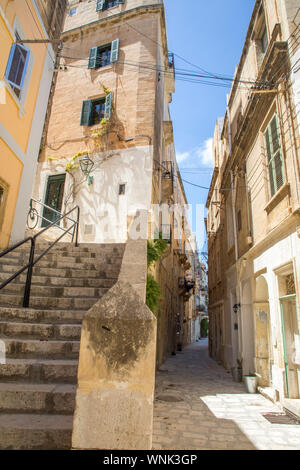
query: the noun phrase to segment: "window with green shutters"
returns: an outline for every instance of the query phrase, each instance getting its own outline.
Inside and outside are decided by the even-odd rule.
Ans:
[[[102,98],[90,100],[83,101],[82,108],[80,126],[92,126],[100,123],[103,118],[110,119],[112,110],[112,93],[109,93],[106,98]]]
[[[99,46],[91,48],[90,50],[88,68],[91,69],[97,69],[118,61],[119,49],[119,39],[117,39],[108,44],[103,46]]]
[[[282,155],[280,140],[280,135],[277,115],[275,114],[272,118],[266,130],[265,135],[266,146],[268,162],[269,175],[271,198],[277,192],[284,183],[284,177]]]
[[[125,2],[125,0],[97,0],[96,7],[96,11],[102,11],[107,9],[112,8],[120,4],[124,4]]]

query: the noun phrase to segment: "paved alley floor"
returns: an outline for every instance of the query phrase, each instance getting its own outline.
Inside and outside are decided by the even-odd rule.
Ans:
[[[207,340],[201,340],[173,356],[165,362],[157,373],[154,412],[153,449],[158,450],[164,449],[189,450],[296,450],[300,450],[300,425],[294,424],[272,424],[263,417],[263,413],[280,412],[279,408],[270,401],[259,394],[248,394],[243,383],[234,382],[231,375],[208,356]]]

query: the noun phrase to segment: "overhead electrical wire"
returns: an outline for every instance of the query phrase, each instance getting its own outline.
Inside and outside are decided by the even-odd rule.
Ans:
[[[227,86],[231,86],[231,82],[239,83],[247,85],[268,85],[270,82],[259,82],[251,80],[230,78],[220,76],[199,74],[200,73],[193,73],[192,70],[176,68],[174,66],[174,71],[157,64],[153,64],[145,62],[141,63],[137,62],[118,61],[119,64],[131,66],[153,70],[159,72],[170,75],[173,75],[175,71],[175,77],[180,76],[194,78],[198,78],[222,81],[224,82],[228,82]],[[65,59],[75,60],[88,62],[90,58],[84,57],[76,57],[62,54],[58,57]],[[83,65],[77,65],[76,67],[85,68],[87,67]],[[75,67],[74,65],[69,65],[68,63],[67,67],[71,66]]]
[[[185,69],[176,68],[172,71],[157,65],[149,64],[148,65],[137,63],[129,63],[123,62],[124,65],[135,66],[141,68],[147,68],[154,71],[165,74],[173,74],[175,71],[175,79],[191,83],[198,83],[229,88],[234,84],[239,83],[257,86],[260,85],[270,86],[270,81],[261,81],[263,82],[232,78],[227,75],[219,74],[210,72],[199,66],[193,63],[176,53],[172,52],[173,55],[193,67],[203,72],[206,75],[192,73],[193,71]],[[162,47],[160,43],[137,29],[124,20],[122,22],[134,30],[139,34],[145,37],[159,46]],[[206,187],[201,185],[196,184],[184,179],[180,175],[180,179],[187,184],[206,190],[210,190],[210,187]],[[81,60],[88,61],[88,58],[73,57],[61,55],[58,57],[73,60]],[[229,83],[208,82],[203,79],[217,80]],[[86,67],[67,64],[67,67],[86,68]],[[64,46],[64,49],[75,50],[75,49]],[[231,190],[234,188],[221,188],[223,190]],[[250,91],[250,87],[246,87],[243,89]],[[287,43],[292,36],[295,32],[293,32],[287,41]],[[214,191],[220,190],[220,188],[214,188]],[[106,17],[108,18],[115,15],[113,14]],[[299,27],[298,24],[296,31]],[[296,63],[292,66],[295,67]],[[178,178],[177,173],[175,176]],[[273,79],[275,75],[271,78]],[[163,167],[158,161],[158,163]]]
[[[233,81],[240,84],[238,88],[250,91],[250,84],[254,85],[258,83],[248,81],[223,78],[219,77],[216,79],[212,76],[208,76],[200,74],[191,73],[191,71],[187,72],[181,72],[175,69],[175,80],[180,81],[186,81],[192,83],[197,83],[215,86],[218,86],[231,89],[231,85],[230,81]],[[174,71],[167,70],[155,64],[146,65],[143,63],[117,62],[117,63],[121,65],[126,65],[153,71],[166,75],[173,75]],[[89,58],[83,58],[61,55],[58,57],[65,59],[78,60],[82,60],[88,62]],[[85,69],[88,67],[84,64],[83,65],[65,64],[66,67]],[[218,82],[213,82],[210,80],[218,80]],[[208,79],[211,81],[206,81],[203,79]],[[245,86],[248,82],[249,86]],[[244,87],[240,86],[244,84]]]

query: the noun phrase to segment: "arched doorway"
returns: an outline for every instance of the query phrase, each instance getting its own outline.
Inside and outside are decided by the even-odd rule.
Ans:
[[[255,281],[255,297],[254,310],[255,332],[255,360],[256,372],[259,377],[259,386],[266,387],[271,385],[270,342],[270,326],[269,303],[269,298],[268,285],[264,275],[259,275]]]

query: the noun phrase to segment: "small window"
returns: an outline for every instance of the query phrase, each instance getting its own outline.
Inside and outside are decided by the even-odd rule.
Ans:
[[[111,115],[112,103],[112,93],[109,93],[106,98],[102,98],[91,100],[84,101],[82,106],[81,121],[81,126],[92,126],[100,123],[103,118],[109,119]]]
[[[268,39],[267,28],[265,26],[261,39],[262,54],[263,53],[264,55],[268,47]]]
[[[101,99],[97,100],[93,100],[92,103],[92,125],[99,124],[101,121],[105,116],[105,99]]]
[[[77,7],[73,7],[75,8],[71,8],[69,11],[69,16],[71,17],[75,15],[76,13],[77,15]]]
[[[119,184],[119,195],[125,195],[126,188],[126,184]]]
[[[94,47],[90,49],[88,68],[91,69],[96,69],[107,66],[114,62],[117,62],[118,59],[119,41],[118,39],[111,43],[106,45]]]
[[[241,231],[242,229],[242,221],[241,210],[239,210],[237,214],[237,225],[238,231]]]
[[[14,91],[17,96],[20,97],[21,91],[23,86],[27,68],[30,52],[23,44],[13,44],[10,53],[7,65],[5,74],[5,78],[7,79]],[[20,40],[19,36],[20,35],[16,34],[16,39]]]
[[[96,11],[101,11],[112,8],[119,5],[120,4],[124,4],[125,2],[125,0],[97,0],[96,7]]]

